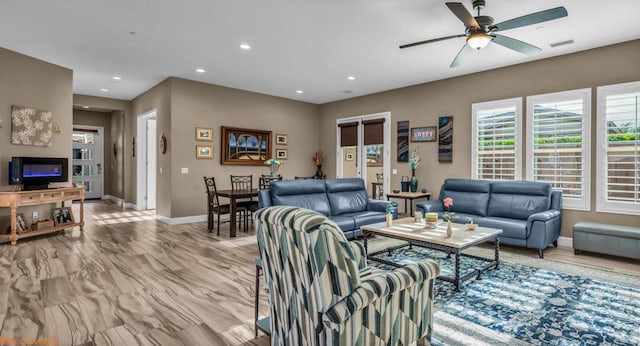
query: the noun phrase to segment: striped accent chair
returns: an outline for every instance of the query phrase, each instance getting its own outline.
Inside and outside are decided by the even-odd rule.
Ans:
[[[348,242],[339,227],[324,215],[308,209],[286,206],[276,206],[260,209],[255,216],[255,225],[269,296],[271,323],[271,345],[406,345],[418,342],[430,341],[433,317],[434,282],[440,270],[437,264],[431,260],[425,260],[390,271],[372,271],[366,264],[364,248],[360,243]]]

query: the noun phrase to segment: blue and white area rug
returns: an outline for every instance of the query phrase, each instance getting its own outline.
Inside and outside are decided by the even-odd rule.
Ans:
[[[433,345],[640,345],[640,278],[559,262],[503,253],[499,270],[489,270],[482,276],[482,280],[467,281],[460,292],[455,291],[452,284],[436,280],[437,292],[435,303]],[[416,258],[435,257],[445,275],[453,270],[453,256],[449,259],[441,252],[415,248],[396,250],[388,259],[400,262],[414,262]],[[475,254],[492,257],[494,251],[485,249],[473,249]],[[473,259],[464,258],[462,268],[473,266]],[[379,266],[374,261],[369,264]]]

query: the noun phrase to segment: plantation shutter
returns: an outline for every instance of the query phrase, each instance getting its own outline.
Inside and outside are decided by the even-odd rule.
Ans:
[[[599,153],[599,161],[605,160],[599,164],[604,168],[604,180],[599,182],[605,193],[599,196],[599,204],[604,204],[602,211],[620,212],[640,215],[640,83],[633,83],[637,87],[615,92],[602,91],[606,96],[605,100],[599,99],[600,102],[604,101],[604,114],[599,114],[599,130],[604,128],[605,131],[598,131],[599,143],[604,145],[605,150],[603,154]]]
[[[477,179],[499,180],[513,180],[517,179],[516,172],[516,165],[518,161],[516,157],[516,116],[516,107],[497,108],[484,110],[477,112],[477,160],[476,164],[477,174]]]
[[[587,190],[589,189],[587,178],[589,174],[588,158],[589,132],[588,106],[586,92],[573,93],[567,92],[562,96],[547,95],[538,100],[534,97],[527,101],[531,110],[529,122],[531,126],[529,140],[532,167],[529,171],[532,180],[550,182],[553,189],[562,190],[565,207],[582,210],[588,210],[590,203]]]

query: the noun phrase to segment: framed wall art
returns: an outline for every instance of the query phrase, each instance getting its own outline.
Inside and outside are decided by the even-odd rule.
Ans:
[[[199,159],[212,159],[213,157],[213,146],[203,145],[197,145],[196,148],[196,158]]]
[[[271,159],[272,146],[271,145],[272,131],[250,129],[229,127],[221,126],[221,164],[226,165],[253,165],[262,166],[266,160]]]
[[[354,160],[354,156],[353,153],[349,152],[348,152],[346,153],[345,154],[345,160],[348,161],[352,161]]]
[[[411,142],[435,142],[437,139],[437,126],[428,126],[430,127],[425,127],[411,128]]]
[[[453,160],[453,116],[440,116],[438,123],[439,140],[438,145],[438,161],[442,163],[451,163]]]
[[[213,130],[212,128],[208,128],[196,127],[195,134],[196,132],[196,140],[199,141],[213,141]]]
[[[276,134],[276,145],[286,145],[287,143],[287,135],[285,134]]]
[[[12,111],[11,144],[50,147],[52,146],[52,112],[26,107],[13,105]]]
[[[397,124],[397,162],[409,162],[409,121],[398,121]]]
[[[72,211],[70,207],[64,207],[60,208],[54,208],[53,213],[54,225],[58,226],[61,225],[68,224],[72,224],[74,223],[74,219]]]
[[[286,160],[287,158],[287,149],[276,149],[276,159],[281,160]]]

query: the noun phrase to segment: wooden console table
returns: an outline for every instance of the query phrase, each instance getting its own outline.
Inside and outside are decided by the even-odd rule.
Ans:
[[[10,208],[11,230],[10,234],[0,234],[0,238],[8,238],[14,246],[19,238],[23,238],[50,233],[77,226],[83,231],[84,225],[84,187],[70,187],[68,188],[61,188],[41,190],[13,192],[0,192],[0,208]],[[18,208],[24,206],[38,205],[61,202],[63,207],[65,201],[72,201],[75,200],[80,200],[80,215],[79,222],[69,223],[41,229],[17,233],[16,217]]]

